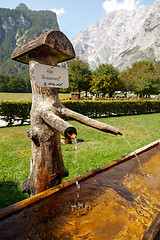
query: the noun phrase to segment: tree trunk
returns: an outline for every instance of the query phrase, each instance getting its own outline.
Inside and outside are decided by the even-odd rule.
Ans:
[[[61,134],[65,135],[65,137],[70,138],[77,135],[76,129],[56,115],[53,106],[61,107],[58,95],[58,88],[43,87],[37,86],[35,82],[35,77],[39,77],[38,82],[39,80],[41,84],[42,76],[35,76],[35,64],[40,64],[52,66],[56,66],[58,62],[66,61],[75,57],[75,53],[72,44],[64,34],[57,30],[52,30],[44,33],[16,48],[11,57],[12,59],[29,65],[30,71],[30,76],[32,91],[32,106],[30,114],[31,126],[28,132],[28,136],[31,140],[32,146],[32,154],[30,168],[30,174],[28,179],[24,181],[22,191],[27,192],[31,195],[34,195],[43,191],[60,183],[63,177],[68,176],[68,171],[65,167],[63,162],[61,150]]]
[[[35,84],[34,69],[34,65],[38,62],[31,59],[30,64],[30,77],[32,89],[32,95],[33,97],[32,102],[32,106],[30,114],[31,126],[28,132],[28,136],[32,142],[32,153],[29,178],[24,182],[23,187],[23,192],[28,192],[31,196],[41,192],[60,183],[62,179],[68,175],[68,171],[65,167],[63,162],[61,150],[61,134],[54,128],[45,122],[45,111],[41,111],[44,109],[52,108],[52,104],[56,104],[57,106],[61,106],[58,96],[58,89],[52,88],[43,87],[39,87]],[[53,65],[52,61],[51,65]],[[54,65],[56,65],[55,61]],[[46,114],[47,117],[47,111]]]

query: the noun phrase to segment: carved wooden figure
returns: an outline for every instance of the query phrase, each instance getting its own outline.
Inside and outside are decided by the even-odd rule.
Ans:
[[[68,175],[68,171],[65,167],[63,161],[61,149],[61,134],[67,138],[72,138],[72,136],[76,136],[77,132],[75,128],[61,118],[66,117],[70,117],[82,123],[98,129],[105,132],[109,132],[115,134],[120,134],[119,129],[97,121],[65,108],[61,103],[58,96],[58,89],[50,87],[41,87],[36,84],[35,79],[35,65],[40,64],[52,66],[56,66],[60,62],[66,61],[75,57],[75,53],[72,44],[62,32],[55,30],[51,30],[16,48],[12,55],[12,59],[29,65],[31,85],[32,89],[32,105],[30,115],[31,125],[27,135],[31,139],[32,149],[32,154],[30,166],[30,174],[27,180],[24,181],[22,191],[27,192],[32,196],[58,184],[61,183],[62,178]]]

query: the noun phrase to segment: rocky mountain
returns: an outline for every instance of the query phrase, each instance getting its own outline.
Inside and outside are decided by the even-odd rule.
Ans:
[[[14,49],[21,44],[33,38],[47,30],[54,29],[60,29],[57,22],[57,18],[55,13],[51,11],[33,11],[28,9],[26,5],[21,3],[17,7],[17,8],[12,10],[8,9],[0,8],[0,74],[19,74],[21,71],[21,75],[28,75],[28,68],[23,64],[17,63],[11,59],[11,55]]]
[[[159,64],[160,60],[160,1],[158,0],[154,2],[154,4],[149,6],[145,6],[136,11],[132,11],[122,10],[112,12],[103,18],[93,23],[89,28],[85,30],[80,32],[72,41],[77,56],[86,61],[90,64],[91,68],[96,68],[99,64],[104,63],[110,63],[117,67],[121,70],[128,66],[131,66],[133,62],[143,60],[150,60]]]

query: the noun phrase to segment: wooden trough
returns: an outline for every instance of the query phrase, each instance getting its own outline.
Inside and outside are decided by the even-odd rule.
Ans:
[[[0,239],[7,240],[14,239],[63,240],[84,239],[91,240],[110,239],[125,240],[134,239],[152,240],[160,239],[160,139],[136,151],[142,165],[143,173],[139,168],[139,164],[133,152],[100,168],[80,176],[65,183],[59,185],[15,204],[0,210]]]

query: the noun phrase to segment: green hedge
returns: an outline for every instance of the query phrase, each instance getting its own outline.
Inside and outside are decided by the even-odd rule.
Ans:
[[[20,101],[14,102],[16,101],[4,101],[0,102],[0,113],[1,119],[2,119],[7,122],[8,122],[8,126],[10,126],[15,122],[13,121],[19,120],[21,121],[21,125],[22,123],[23,125],[24,121],[28,121],[29,117],[29,113],[31,108],[31,102],[26,102]]]
[[[112,100],[104,101],[92,101],[94,100],[86,101],[72,101],[68,100],[66,101],[61,101],[65,107],[66,107],[80,113],[92,118],[101,117],[129,115],[141,114],[158,113],[160,112],[160,101],[158,100],[118,100],[110,101]],[[20,102],[7,101],[4,101],[0,102],[0,114],[1,118],[8,122],[8,126],[13,124],[15,120],[21,120],[21,125],[25,121],[29,119],[29,114],[31,107],[31,102],[26,102],[18,101]]]
[[[88,101],[62,101],[63,104],[68,108],[78,112],[92,118],[97,117],[117,116],[128,115],[156,113],[160,112],[160,101],[158,100],[118,100],[110,101],[112,100],[104,101],[95,101],[92,100]]]

